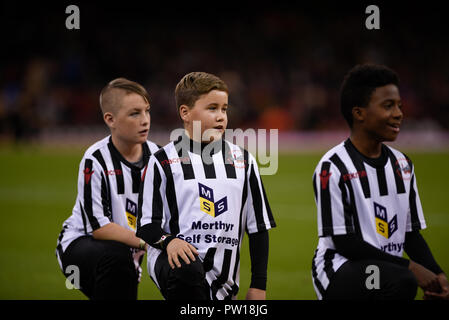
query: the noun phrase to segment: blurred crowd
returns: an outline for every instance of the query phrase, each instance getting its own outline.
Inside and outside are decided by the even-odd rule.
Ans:
[[[184,74],[193,71],[205,71],[219,75],[228,84],[230,91],[229,128],[277,128],[284,131],[297,130],[338,130],[346,126],[339,110],[339,87],[346,72],[355,64],[368,62],[385,64],[397,71],[401,80],[401,93],[408,128],[427,127],[449,130],[449,44],[445,27],[437,11],[426,11],[421,25],[415,23],[415,17],[404,14],[399,17],[381,8],[381,30],[367,30],[364,26],[366,15],[360,6],[351,11],[341,12],[312,8],[280,8],[237,13],[232,8],[222,11],[216,9],[207,14],[202,11],[185,13],[181,10],[152,12],[148,7],[125,10],[118,7],[110,8],[80,5],[81,19],[80,30],[67,30],[63,23],[67,16],[61,7],[48,11],[43,21],[33,18],[23,18],[20,13],[10,12],[2,15],[3,31],[9,30],[3,48],[9,48],[6,56],[0,63],[0,137],[13,137],[19,140],[37,136],[46,128],[99,126],[103,123],[97,98],[104,84],[117,77],[125,77],[143,84],[151,95],[152,129],[167,129],[180,127],[174,100],[174,87]]]

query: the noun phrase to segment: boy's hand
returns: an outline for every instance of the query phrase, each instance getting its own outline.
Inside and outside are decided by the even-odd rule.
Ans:
[[[441,288],[440,289],[440,284],[437,275],[420,264],[410,260],[409,268],[415,276],[419,287],[425,291],[434,292],[439,292]]]
[[[134,248],[132,250],[132,255],[135,268],[138,275],[138,281],[140,284],[142,272],[141,264],[146,251]]]
[[[264,290],[259,289],[255,288],[249,288],[246,296],[246,300],[266,300],[266,291]]]
[[[445,274],[441,273],[437,275],[439,283],[441,289],[439,292],[425,291],[424,299],[427,300],[449,300],[449,283],[447,278]]]
[[[190,265],[190,261],[196,261],[195,257],[198,253],[197,249],[192,245],[183,240],[178,238],[174,238],[176,239],[171,240],[168,245],[166,249],[169,263],[172,269],[176,267],[180,268],[181,264],[178,257],[181,257],[184,262]]]

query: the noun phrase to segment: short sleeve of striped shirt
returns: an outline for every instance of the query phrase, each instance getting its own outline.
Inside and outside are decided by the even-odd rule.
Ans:
[[[422,207],[418,191],[416,177],[414,171],[413,167],[410,184],[409,201],[409,208],[407,212],[407,218],[406,231],[409,232],[424,229],[426,228],[426,224]]]
[[[336,165],[328,160],[323,160],[318,165],[313,176],[313,187],[317,209],[318,235],[322,237],[337,235],[354,233],[354,226],[350,206],[350,202],[349,193],[346,185],[341,178],[341,174]]]
[[[111,214],[109,211],[109,207],[106,202],[107,184],[105,175],[100,164],[96,160],[86,157],[81,161],[78,178],[78,192],[79,202],[82,213],[82,218],[87,217],[89,223],[86,224],[87,232],[89,233],[111,222],[109,218]]]
[[[248,234],[250,234],[267,230],[276,226],[268,200],[261,177],[260,176],[258,166],[256,161],[252,155],[248,152],[249,156],[247,177],[249,186],[248,190],[247,201],[247,228]]]
[[[139,209],[138,229],[141,226],[152,223],[156,223],[162,226],[162,222],[164,221],[164,206],[163,201],[165,193],[166,179],[165,175],[160,167],[156,158],[152,155],[145,170],[142,178],[143,182],[143,185],[140,192]]]

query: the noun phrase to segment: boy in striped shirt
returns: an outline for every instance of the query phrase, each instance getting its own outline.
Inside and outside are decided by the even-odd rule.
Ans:
[[[137,299],[137,288],[141,272],[140,264],[148,245],[135,235],[137,219],[137,206],[142,174],[151,154],[158,150],[158,146],[147,139],[150,127],[150,102],[148,93],[140,84],[123,78],[118,78],[107,84],[100,94],[100,105],[104,120],[112,133],[87,149],[80,164],[78,178],[78,194],[72,214],[63,224],[63,228],[58,238],[56,254],[62,270],[67,277],[66,270],[74,270],[73,265],[79,269],[79,289],[90,299]]]
[[[446,276],[434,259],[430,250],[419,231],[426,227],[417,187],[414,165],[405,154],[382,143],[386,141],[394,141],[398,135],[403,117],[398,78],[395,72],[385,66],[375,65],[360,65],[353,68],[345,77],[341,90],[341,111],[351,130],[351,137],[327,152],[319,162],[313,176],[313,184],[317,209],[319,241],[312,263],[312,273],[314,288],[319,299],[414,299],[418,286],[424,290],[425,298],[449,299],[449,284]],[[407,253],[410,259],[402,258],[403,252]]]
[[[239,275],[241,242],[245,232],[249,233],[252,278],[246,299],[266,299],[268,251],[268,232],[275,224],[259,173],[257,164],[252,155],[240,147],[221,138],[227,125],[228,91],[226,84],[216,76],[202,72],[193,72],[184,76],[176,87],[175,94],[179,114],[184,124],[185,131],[179,138],[163,147],[150,158],[143,185],[143,190],[139,208],[139,217],[137,235],[150,244],[148,255],[148,266],[149,274],[160,290],[164,298],[182,300],[189,299],[212,300],[234,299],[239,291]],[[199,121],[199,130],[193,130]]]

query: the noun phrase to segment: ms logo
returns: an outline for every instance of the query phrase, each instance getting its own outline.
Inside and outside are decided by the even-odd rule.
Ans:
[[[386,208],[374,202],[374,207],[376,227],[377,232],[383,236],[388,239],[389,238],[396,232],[398,228],[397,221],[397,215],[396,215],[388,222],[387,212]]]
[[[201,211],[213,217],[217,217],[228,210],[227,201],[227,196],[218,201],[214,203],[214,198],[213,189],[210,188],[200,183],[199,182],[199,187],[200,207]]]
[[[128,199],[126,199],[126,215],[128,224],[131,228],[135,230],[136,228],[136,224],[137,208],[137,204],[132,201]]]

